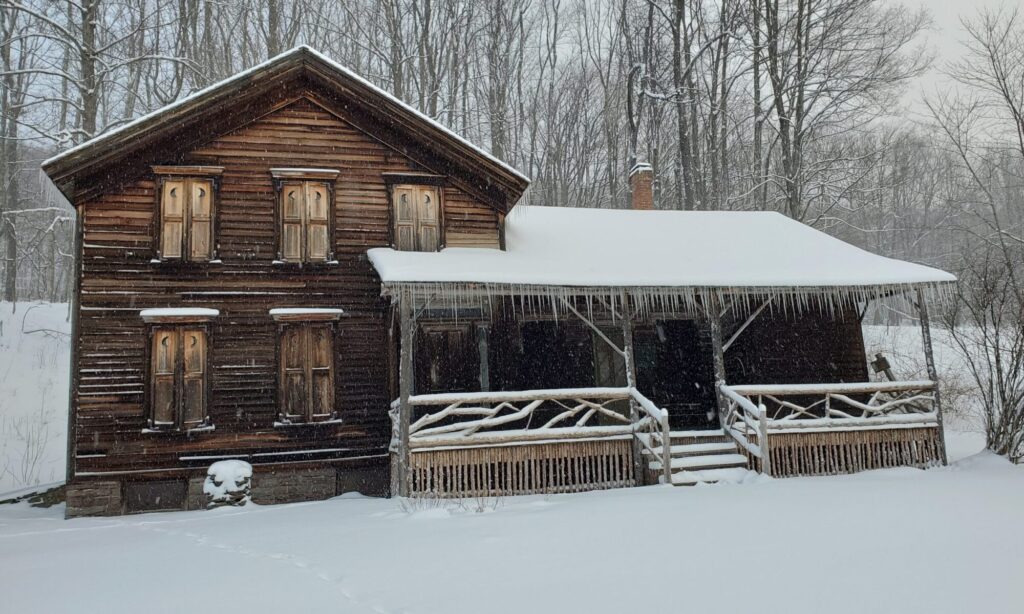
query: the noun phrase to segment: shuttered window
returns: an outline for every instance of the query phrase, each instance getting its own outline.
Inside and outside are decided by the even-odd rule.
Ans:
[[[192,178],[175,176],[164,179],[162,183],[160,205],[160,224],[159,255],[161,259],[200,262],[212,260],[214,251],[214,180],[210,178]]]
[[[433,186],[405,185],[395,185],[392,190],[394,229],[394,244],[396,249],[403,251],[438,251],[440,244],[440,209],[438,188]]]
[[[204,425],[207,419],[207,399],[208,345],[206,330],[194,325],[155,328],[152,333],[150,427],[157,429],[189,429]]]
[[[280,240],[279,259],[288,262],[325,262],[333,258],[330,228],[331,210],[330,183],[320,181],[285,181],[281,183],[280,196]]]
[[[292,423],[330,420],[335,416],[334,405],[334,365],[333,326],[325,323],[294,323],[282,325],[280,336],[280,408],[282,421]]]

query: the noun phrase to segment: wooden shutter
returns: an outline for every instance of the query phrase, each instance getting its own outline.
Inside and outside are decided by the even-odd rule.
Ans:
[[[152,349],[152,359],[151,376],[152,380],[151,417],[154,426],[166,426],[173,425],[176,421],[176,379],[178,356],[178,335],[176,330],[157,330],[153,332]]]
[[[334,411],[333,356],[332,329],[328,326],[321,325],[308,327],[309,368],[311,420],[323,420],[328,419],[332,416]]]
[[[395,249],[402,251],[416,251],[416,210],[415,206],[416,196],[414,187],[396,186],[393,193],[395,226],[394,233]]]
[[[171,259],[177,259],[182,258],[182,247],[184,232],[184,224],[186,193],[186,182],[182,180],[164,180],[161,197],[160,258]]]
[[[281,365],[281,411],[284,418],[288,420],[300,420],[305,418],[307,405],[306,358],[307,353],[305,328],[301,326],[287,326],[282,330],[280,355]]]
[[[212,257],[212,246],[213,242],[212,231],[213,184],[211,180],[197,179],[190,181],[189,236],[189,259],[193,261],[209,261]]]
[[[437,190],[429,187],[422,187],[417,189],[417,238],[418,242],[417,249],[421,251],[438,251],[439,245],[439,207]]]
[[[304,200],[304,187],[302,183],[287,183],[282,186],[281,207],[282,226],[281,231],[281,255],[284,260],[292,262],[301,262],[303,257],[303,222],[305,205]]]
[[[182,373],[183,388],[182,401],[182,422],[185,427],[193,427],[203,423],[206,418],[206,356],[207,348],[205,331],[196,329],[186,329],[181,333],[183,358]]]
[[[327,183],[307,182],[305,186],[307,261],[322,262],[328,259],[330,241],[329,234],[329,195]]]

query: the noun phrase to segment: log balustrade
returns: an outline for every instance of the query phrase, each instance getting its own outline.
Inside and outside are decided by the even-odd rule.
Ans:
[[[904,465],[925,466],[941,463],[943,450],[933,381],[915,381],[769,385],[720,385],[720,391],[725,402],[724,428],[760,472],[779,477],[798,475],[825,475]]]
[[[631,387],[429,394],[410,396],[408,402],[417,417],[409,426],[409,446],[411,454],[411,492],[415,495],[446,496],[485,496],[547,492],[566,492],[635,485],[637,479],[632,468],[633,442],[662,461],[667,480],[671,476],[669,414]],[[637,408],[637,420],[631,420],[626,403],[631,403]]]

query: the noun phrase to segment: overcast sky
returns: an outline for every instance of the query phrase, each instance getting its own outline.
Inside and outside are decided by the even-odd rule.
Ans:
[[[921,110],[920,94],[955,86],[941,71],[948,62],[956,59],[962,50],[966,34],[961,22],[964,17],[973,18],[980,8],[996,9],[1002,5],[1010,7],[1018,4],[1018,0],[888,0],[911,8],[924,7],[930,13],[932,21],[931,29],[925,34],[924,42],[935,54],[935,59],[931,70],[921,78],[918,87],[908,92],[907,103],[914,110]]]

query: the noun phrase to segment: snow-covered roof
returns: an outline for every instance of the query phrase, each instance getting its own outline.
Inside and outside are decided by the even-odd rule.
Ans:
[[[168,105],[141,116],[49,158],[42,163],[42,168],[62,190],[69,190],[64,177],[97,162],[101,157],[109,155],[108,149],[118,150],[122,145],[135,143],[139,135],[143,136],[166,123],[179,119],[182,114],[196,116],[195,110],[207,106],[219,106],[230,104],[238,88],[254,88],[258,80],[276,71],[280,72],[295,64],[314,65],[321,71],[325,69],[339,79],[368,96],[373,107],[400,115],[404,122],[410,122],[424,128],[424,134],[442,138],[470,152],[476,165],[486,171],[510,176],[518,191],[516,199],[529,183],[529,179],[521,172],[460,135],[344,66],[306,45],[300,45],[230,77],[195,92]]]
[[[718,212],[646,211],[517,206],[506,219],[506,251],[478,248],[448,248],[436,253],[402,252],[387,248],[370,249],[369,257],[388,290],[407,285],[483,286],[486,291],[514,290],[529,294],[529,287],[685,289],[690,292],[753,293],[780,291],[813,294],[828,292],[869,297],[917,286],[935,287],[955,280],[955,276],[934,268],[879,256],[774,212]]]

